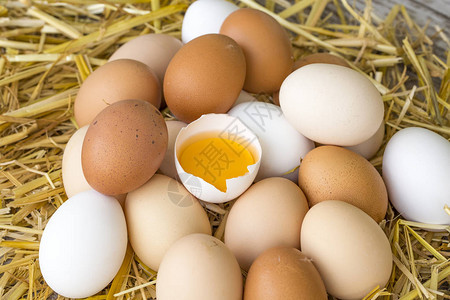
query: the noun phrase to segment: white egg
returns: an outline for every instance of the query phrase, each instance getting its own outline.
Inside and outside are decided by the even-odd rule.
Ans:
[[[280,107],[273,104],[256,101],[252,102],[242,103],[229,110],[228,114],[237,118],[242,122],[256,134],[261,145],[264,155],[262,156],[261,163],[256,179],[257,181],[266,178],[283,176],[300,165],[300,161],[310,150],[314,149],[314,142],[308,139],[301,134],[286,120]]]
[[[359,154],[369,160],[370,159],[376,154],[382,144],[385,130],[385,126],[384,121],[380,124],[380,126],[374,135],[367,140],[362,143],[352,146],[351,146],[344,147],[350,150]]]
[[[180,131],[175,142],[175,163],[180,180],[189,192],[199,199],[212,203],[222,203],[234,199],[243,193],[253,182],[258,172],[260,165],[262,153],[261,146],[256,135],[246,126],[236,118],[226,114],[206,114],[191,123]],[[196,166],[203,169],[199,171],[203,174],[192,175],[193,172],[188,172],[185,166],[180,163],[181,157],[188,146],[196,142],[208,140],[206,139],[216,139],[217,145],[212,142],[201,151],[198,155],[193,157],[192,161],[197,161]],[[224,180],[225,190],[220,190],[215,183],[223,179],[223,174],[230,170],[242,169],[242,166],[247,167],[241,176],[237,176]],[[241,159],[244,155],[244,151],[253,159],[253,164],[243,165]],[[239,144],[241,148],[238,152],[234,149],[229,150],[226,140]]]
[[[92,188],[86,180],[82,169],[81,160],[81,151],[83,143],[84,138],[88,129],[89,125],[85,125],[87,126],[82,127],[75,132],[69,140],[65,148],[62,160],[62,177],[64,186],[66,193],[69,198],[77,194],[77,193],[92,189]]]
[[[411,127],[399,131],[391,138],[386,147],[383,158],[382,174],[388,191],[389,199],[400,214],[408,220],[432,224],[450,225],[450,216],[444,209],[445,205],[450,206],[450,142],[441,136],[427,129],[415,127]]]
[[[68,199],[51,217],[45,228],[40,242],[39,255],[39,263],[42,274],[47,284],[56,292],[62,296],[70,298],[82,298],[91,296],[105,288],[118,272],[125,255],[127,244],[127,231],[124,214],[120,205],[115,198],[101,194],[93,190],[89,190],[78,194]]]
[[[384,110],[384,105],[380,94],[376,87],[364,76],[352,69],[338,65],[315,63],[300,68],[291,73],[283,82],[279,94],[280,106],[286,118],[293,127],[308,138],[318,143],[342,146],[352,146],[364,142],[374,135],[383,120]]]
[[[234,107],[242,103],[250,102],[255,101],[257,101],[257,99],[249,93],[243,90],[242,90],[239,95],[235,103],[234,103],[232,107]]]
[[[174,155],[174,151],[175,141],[177,136],[179,132],[183,127],[187,126],[187,124],[181,121],[173,120],[167,120],[166,123],[168,134],[168,143],[166,153],[164,158],[159,168],[161,173],[174,179],[177,179],[177,172],[175,164]]]
[[[222,24],[228,15],[239,8],[232,3],[224,0],[199,0],[192,3],[188,8],[185,13],[182,25],[182,39],[183,43],[187,43],[191,40],[202,35],[213,33],[219,33]]]

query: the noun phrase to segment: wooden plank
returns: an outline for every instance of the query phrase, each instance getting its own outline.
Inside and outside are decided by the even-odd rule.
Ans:
[[[384,19],[392,7],[396,4],[400,4],[404,5],[408,13],[411,17],[419,26],[423,27],[429,22],[430,24],[427,33],[432,36],[436,31],[434,25],[440,26],[443,30],[446,36],[450,38],[450,0],[372,0],[372,4],[375,14],[376,15]],[[446,43],[439,39],[436,43],[436,49],[438,54],[441,58],[445,58],[445,52],[450,49]],[[355,5],[361,12],[365,6],[365,0],[356,0]],[[353,3],[350,0],[349,3]]]

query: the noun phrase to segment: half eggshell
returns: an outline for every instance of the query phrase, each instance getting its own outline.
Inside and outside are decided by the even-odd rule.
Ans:
[[[259,169],[262,153],[261,146],[258,139],[255,134],[238,119],[226,114],[206,114],[182,129],[178,135],[175,144],[175,161],[177,172],[181,181],[188,191],[201,200],[212,203],[222,203],[234,199],[242,194],[253,182]],[[255,161],[255,163],[247,167],[248,171],[245,175],[226,180],[227,191],[223,192],[201,178],[188,173],[184,170],[179,161],[182,152],[187,145],[197,141],[213,137],[217,137],[231,140],[239,143],[250,151]]]

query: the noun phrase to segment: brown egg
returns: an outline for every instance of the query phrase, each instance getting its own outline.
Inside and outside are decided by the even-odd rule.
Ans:
[[[292,71],[294,71],[306,65],[316,63],[323,63],[339,65],[346,67],[350,67],[346,61],[344,59],[334,55],[327,53],[317,53],[309,55],[308,55],[299,59],[299,60],[295,61],[293,67]],[[279,105],[279,92],[277,91],[273,93],[273,100],[274,104]]]
[[[168,66],[164,80],[164,96],[170,110],[179,120],[189,123],[199,118],[202,114],[213,113],[226,113],[232,106],[238,97],[243,86],[245,77],[245,60],[243,52],[236,42],[227,36],[216,34],[208,34],[199,37],[184,45],[173,58]]]
[[[278,300],[327,300],[327,293],[324,284],[317,270],[310,259],[300,252],[298,249],[286,247],[277,247],[265,251],[255,260],[250,269],[247,277],[244,289],[244,300],[259,300],[263,299]]]
[[[115,195],[127,193],[139,187],[152,177],[163,160],[166,150],[168,137],[166,125],[160,112],[150,103],[140,100],[123,100],[110,105],[99,114],[90,125],[85,137],[82,148],[82,167],[87,182],[96,190],[107,195]]]
[[[293,54],[289,37],[284,29],[274,18],[263,12],[249,8],[242,8],[231,13],[225,20],[219,32],[234,39],[243,50],[245,55],[247,72],[244,86],[244,90],[254,93],[260,93],[264,92],[269,93],[279,90],[282,82],[292,72],[293,58]]]
[[[128,99],[137,99],[149,102],[154,106],[159,108],[161,101],[161,93],[159,81],[154,72],[146,65],[138,61],[127,59],[122,59],[109,62],[95,70],[83,83],[76,98],[74,106],[74,113],[76,122],[81,127],[91,123],[98,113],[109,105],[121,100]]]
[[[388,202],[387,191],[383,181],[380,175],[370,162],[363,157],[349,150],[335,146],[321,146],[307,153],[300,165],[298,183],[305,194],[311,207],[323,201],[330,200],[337,200],[349,203],[361,209],[373,218],[376,222],[380,222],[385,216]]]
[[[127,195],[128,194],[118,194],[120,195],[116,195],[114,196],[120,204],[122,208],[124,208],[125,202]]]

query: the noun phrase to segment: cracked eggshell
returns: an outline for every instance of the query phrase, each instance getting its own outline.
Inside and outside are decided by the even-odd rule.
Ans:
[[[175,144],[175,162],[178,174],[181,181],[188,191],[201,200],[212,203],[221,203],[229,201],[241,195],[253,182],[259,170],[262,154],[261,146],[256,135],[237,118],[224,114],[206,114],[182,129],[178,135]],[[248,171],[245,175],[226,180],[227,191],[223,192],[201,178],[188,173],[184,170],[179,161],[181,153],[182,147],[187,141],[190,143],[212,137],[227,138],[236,141],[245,141],[241,145],[247,148],[255,159],[255,163],[247,167]]]

